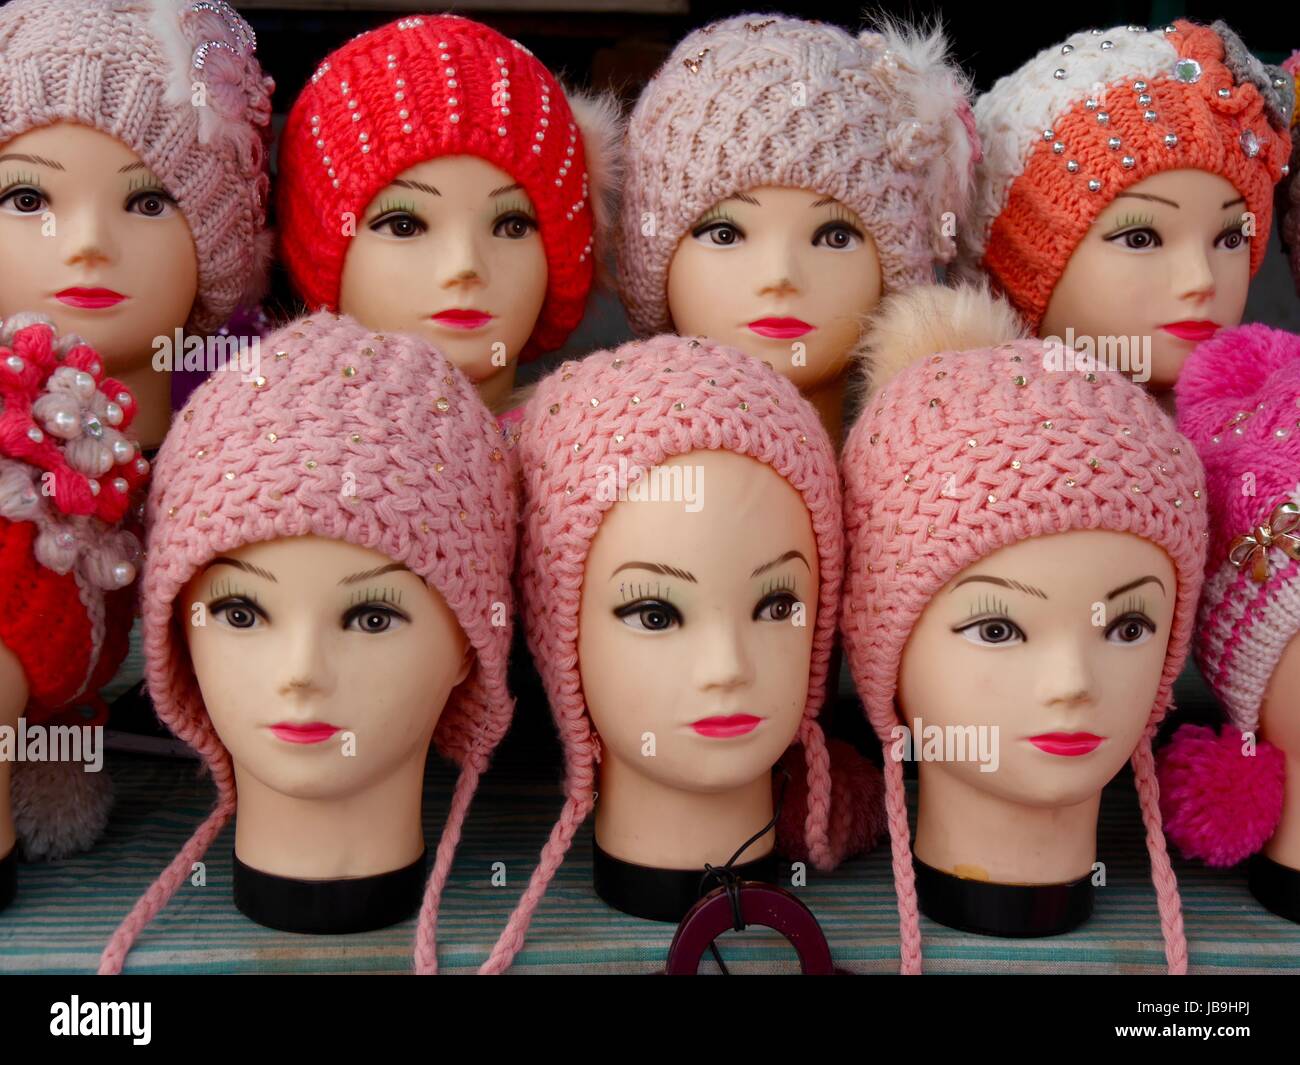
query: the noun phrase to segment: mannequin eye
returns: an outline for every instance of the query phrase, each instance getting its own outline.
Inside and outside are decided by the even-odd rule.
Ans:
[[[714,221],[698,227],[692,232],[692,236],[697,240],[714,246],[727,247],[741,243],[745,237],[740,229],[732,223],[727,221]]]
[[[1116,243],[1128,250],[1139,251],[1147,251],[1162,246],[1162,241],[1159,235],[1154,229],[1147,226],[1126,229],[1110,235],[1105,238],[1108,242]]]
[[[968,641],[980,645],[1000,646],[1023,643],[1026,639],[1023,632],[1015,623],[1004,617],[997,617],[973,621],[953,630]]]
[[[8,191],[0,199],[0,208],[11,213],[24,214],[33,214],[41,212],[48,206],[45,196],[39,189],[29,186],[19,186]]]
[[[398,238],[407,239],[418,236],[427,231],[427,226],[416,216],[406,211],[394,210],[380,215],[368,226],[372,231]]]
[[[799,600],[795,595],[788,591],[779,591],[766,596],[756,607],[753,616],[755,620],[774,621],[782,622],[790,619]]]
[[[1226,229],[1216,238],[1215,246],[1227,251],[1235,251],[1249,245],[1251,238],[1246,235],[1242,224],[1237,224]]]
[[[348,611],[344,618],[344,630],[370,634],[377,634],[396,630],[409,620],[403,613],[388,606],[370,603],[357,606]]]
[[[613,613],[631,629],[648,632],[662,632],[681,626],[682,620],[680,613],[673,605],[662,600],[641,600],[618,607]]]
[[[135,213],[151,218],[158,218],[170,216],[176,209],[176,202],[171,196],[161,189],[145,189],[134,194],[127,200],[126,209],[129,213]]]
[[[1143,644],[1155,633],[1157,627],[1148,617],[1139,613],[1129,613],[1115,620],[1106,630],[1106,638],[1108,642],[1132,646]]]
[[[814,247],[825,247],[835,250],[854,250],[861,245],[863,238],[861,231],[856,227],[844,222],[829,222],[818,228],[811,241]]]
[[[247,597],[230,597],[210,605],[209,614],[221,623],[231,628],[244,630],[256,628],[268,620],[264,612]]]
[[[527,237],[538,229],[538,224],[535,219],[520,211],[513,211],[498,218],[493,227],[493,236],[506,239],[519,240]]]

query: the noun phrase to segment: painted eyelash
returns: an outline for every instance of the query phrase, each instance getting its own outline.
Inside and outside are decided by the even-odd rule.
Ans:
[[[2,191],[6,193],[19,186],[30,186],[39,190],[39,184],[36,176],[27,174],[22,172],[14,172],[16,173],[6,175],[2,185]]]
[[[400,608],[402,596],[400,590],[389,587],[385,587],[378,590],[367,588],[363,591],[354,591],[347,602],[349,607],[359,604],[370,603],[386,603]]]
[[[1155,223],[1154,215],[1125,215],[1112,229],[1106,236],[1111,237],[1117,235],[1131,228],[1153,227]]]
[[[1220,230],[1220,235],[1235,231],[1240,231],[1244,229],[1246,221],[1244,214],[1229,217],[1226,221],[1222,223]]]
[[[245,591],[235,586],[229,578],[223,578],[214,580],[209,597],[210,603],[216,603],[228,599],[244,599],[259,607],[261,605],[255,593]]]
[[[722,221],[739,229],[739,225],[730,214],[719,206],[715,206],[708,211],[698,219],[693,227],[693,231],[698,231],[709,223]]]
[[[496,215],[497,219],[513,214],[521,214],[536,223],[536,213],[528,203],[522,198],[516,201],[512,200],[499,207]]]
[[[627,584],[621,582],[619,587],[621,602],[625,603],[647,598],[660,599],[671,602],[671,588],[664,589],[660,582],[654,582],[653,593],[649,583],[641,583]]]
[[[415,204],[399,201],[382,201],[371,221],[372,223],[392,213],[403,213],[415,215],[417,210]]]
[[[1145,616],[1149,616],[1145,599],[1131,595],[1125,599],[1118,616],[1122,617],[1132,613],[1137,613]]]
[[[765,583],[760,594],[761,598],[765,598],[773,594],[778,591],[787,591],[793,594],[795,591],[795,582],[792,575],[786,575],[785,577],[772,579]]]
[[[1009,611],[1005,603],[996,596],[990,593],[982,593],[979,598],[962,624],[963,626],[976,618],[999,616],[1009,616]]]
[[[132,178],[128,184],[128,195],[140,192],[150,192],[170,200],[173,198],[161,185],[156,178],[149,176],[144,176],[139,178]]]
[[[836,202],[830,205],[831,211],[831,219],[859,231],[861,230],[861,222],[854,213],[842,204]]]

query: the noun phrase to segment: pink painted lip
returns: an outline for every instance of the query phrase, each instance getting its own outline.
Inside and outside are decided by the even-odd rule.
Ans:
[[[1217,322],[1206,320],[1188,320],[1166,324],[1160,327],[1165,331],[1178,338],[1199,343],[1207,340],[1222,327]]]
[[[104,309],[113,306],[129,298],[113,290],[102,288],[70,287],[55,294],[55,298],[67,305],[82,309]]]
[[[1066,757],[1075,757],[1085,755],[1096,749],[1106,738],[1081,731],[1080,733],[1051,733],[1030,737],[1028,741],[1046,753]]]
[[[700,735],[712,738],[731,738],[747,734],[759,725],[763,719],[750,714],[737,714],[728,716],[718,716],[697,720],[690,726]]]
[[[340,727],[320,722],[312,722],[301,724],[282,722],[270,727],[270,731],[278,738],[287,742],[299,744],[314,744],[324,742],[340,731]]]
[[[469,309],[449,309],[430,316],[436,321],[452,328],[467,330],[472,330],[480,328],[492,320],[496,316],[484,311]]]
[[[751,321],[747,327],[752,331],[762,336],[778,339],[792,339],[806,334],[813,331],[816,327],[799,319],[790,317],[768,317]]]

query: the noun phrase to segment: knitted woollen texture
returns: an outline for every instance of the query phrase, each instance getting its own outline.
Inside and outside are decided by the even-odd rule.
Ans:
[[[20,661],[29,687],[28,719],[34,724],[46,724],[77,698],[93,703],[98,685],[121,663],[130,622],[130,594],[122,591],[134,580],[140,545],[125,527],[132,493],[143,481],[149,468],[136,443],[124,436],[137,410],[132,394],[120,382],[104,376],[100,355],[74,336],[57,337],[49,322],[30,314],[0,322],[0,640]]]
[[[1080,33],[1040,53],[977,100],[975,111],[984,158],[977,170],[975,196],[961,230],[963,264],[969,272],[982,268],[1001,288],[1036,333],[1052,293],[1074,251],[1102,210],[1120,193],[1154,174],[1181,169],[1198,169],[1224,177],[1243,195],[1260,234],[1251,244],[1251,273],[1257,272],[1266,248],[1272,209],[1272,193],[1291,150],[1287,127],[1295,96],[1280,92],[1281,71],[1258,63],[1224,24],[1207,27],[1183,21],[1151,32],[1123,27]]]
[[[187,327],[202,333],[216,329],[241,302],[260,297],[270,256],[270,240],[264,231],[269,182],[266,172],[266,142],[269,137],[271,79],[262,75],[254,55],[255,39],[249,26],[222,0],[11,0],[0,9],[0,145],[30,129],[62,121],[84,124],[116,137],[138,154],[177,202],[194,238],[198,267],[198,293]],[[203,89],[203,104],[194,103],[196,85]]]
[[[218,788],[215,811],[124,921],[102,954],[101,972],[118,972],[134,938],[176,891],[196,861],[236,809],[232,759],[211,725],[174,611],[180,590],[211,558],[251,543],[312,534],[376,550],[405,565],[441,594],[475,649],[475,663],[467,679],[453,691],[433,737],[438,750],[462,767],[416,929],[417,971],[436,971],[436,912],[470,800],[493,750],[508,728],[513,706],[506,685],[512,614],[511,582],[518,502],[495,422],[470,382],[431,347],[415,337],[373,334],[349,318],[323,313],[293,323],[264,340],[261,376],[247,381],[242,373],[215,373],[192,396],[162,445],[148,505],[148,551],[141,592],[147,683],[160,719],[202,756]]]
[[[1300,559],[1300,518],[1286,534],[1275,517],[1281,505],[1300,501],[1300,336],[1261,325],[1248,325],[1220,333],[1194,349],[1177,384],[1179,427],[1197,446],[1206,470],[1210,525],[1206,577],[1194,649],[1199,666],[1234,725],[1243,732],[1256,732],[1266,687],[1290,639],[1300,631]],[[1235,539],[1251,535],[1260,547],[1248,543],[1233,551]],[[1255,580],[1254,563],[1260,561],[1263,580]]]
[[[633,328],[642,336],[672,330],[667,298],[668,265],[679,242],[700,215],[721,200],[756,187],[793,187],[835,197],[862,218],[879,252],[886,291],[933,280],[934,265],[951,260],[956,248],[942,226],[944,212],[964,212],[978,149],[964,75],[945,60],[946,42],[939,31],[923,37],[893,24],[855,37],[834,26],[771,15],[741,15],[706,26],[683,39],[641,94],[626,133],[625,180],[617,241],[620,290]]]
[[[580,825],[591,810],[600,745],[584,702],[577,652],[581,592],[588,553],[603,517],[615,502],[600,491],[611,462],[647,470],[693,450],[728,450],[764,462],[800,492],[808,509],[819,555],[820,585],[806,705],[797,738],[806,759],[809,795],[804,829],[809,853],[819,868],[833,867],[843,842],[828,839],[830,767],[824,736],[816,719],[823,702],[838,609],[842,555],[840,495],[833,448],[814,411],[788,380],[743,354],[705,340],[662,336],[566,363],[540,382],[527,407],[518,450],[525,488],[519,579],[527,639],[540,671],[566,754],[566,803],[522,899],[480,973],[503,973],[523,944],[530,918]]]
[[[1179,900],[1162,833],[1151,744],[1188,651],[1204,559],[1205,504],[1201,469],[1194,450],[1141,388],[1114,371],[1085,373],[1045,369],[1042,341],[1018,340],[995,348],[923,354],[872,395],[850,434],[841,460],[845,486],[846,584],[840,623],[846,654],[868,717],[884,745],[899,722],[895,699],[904,646],[926,605],[953,577],[983,557],[1020,540],[1078,529],[1101,529],[1135,534],[1163,548],[1177,568],[1177,599],[1166,660],[1145,733],[1132,757],[1171,972],[1183,972],[1187,962]],[[902,764],[885,757],[886,799],[900,912],[902,968],[905,973],[921,972],[921,948]],[[946,313],[937,300],[930,313]]]
[[[356,37],[325,59],[291,108],[280,146],[278,205],[283,257],[294,285],[311,308],[337,309],[342,270],[351,237],[344,232],[344,216],[360,219],[374,196],[405,170],[428,159],[461,154],[479,157],[505,171],[522,186],[535,208],[548,266],[547,294],[533,334],[522,353],[525,358],[558,348],[580,321],[593,280],[594,207],[585,141],[562,86],[527,48],[482,24],[455,15],[407,17]]]
[[[1282,69],[1293,79],[1296,102],[1291,121],[1292,155],[1284,180],[1277,189],[1277,208],[1280,220],[1279,227],[1283,246],[1288,253],[1292,276],[1296,286],[1296,292],[1300,295],[1300,138],[1296,134],[1297,126],[1300,122],[1300,50],[1296,50],[1282,65]]]

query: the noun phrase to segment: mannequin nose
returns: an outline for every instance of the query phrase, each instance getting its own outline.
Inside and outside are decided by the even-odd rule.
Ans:
[[[1202,248],[1196,247],[1177,257],[1177,274],[1175,280],[1175,292],[1178,298],[1195,302],[1202,302],[1212,297],[1215,292],[1215,278],[1208,256]]]
[[[304,696],[328,692],[332,687],[332,676],[329,655],[325,653],[324,642],[312,626],[304,626],[302,631],[293,633],[283,650],[283,670],[279,694],[286,696]]]
[[[705,631],[699,634],[695,659],[695,676],[699,690],[730,690],[747,685],[753,677],[752,663],[741,631],[736,624],[726,620],[718,620],[705,626]]]
[[[759,296],[786,296],[799,293],[801,280],[798,257],[795,251],[787,242],[774,242],[764,253],[758,291]]]
[[[440,261],[443,288],[470,287],[487,282],[487,266],[478,243],[471,234],[462,233],[449,240],[440,247],[438,253]]]
[[[79,211],[55,215],[55,232],[66,250],[65,265],[92,267],[110,262],[116,257],[116,244],[109,225],[99,209],[90,208]]]
[[[1093,701],[1095,693],[1095,682],[1087,654],[1083,648],[1071,645],[1059,647],[1044,655],[1037,683],[1040,702],[1047,707],[1070,708],[1085,705]]]

